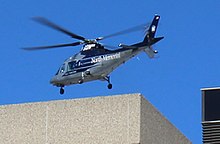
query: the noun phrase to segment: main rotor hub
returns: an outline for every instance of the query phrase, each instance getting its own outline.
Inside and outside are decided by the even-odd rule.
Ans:
[[[98,44],[97,40],[95,39],[85,39],[84,42],[86,44]]]
[[[96,42],[97,43],[87,43],[82,47],[81,51],[85,51],[98,48],[101,46],[100,44]]]

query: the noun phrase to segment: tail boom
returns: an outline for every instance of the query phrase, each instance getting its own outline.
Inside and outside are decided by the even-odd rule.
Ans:
[[[160,18],[160,16],[159,15],[155,15],[153,21],[152,21],[150,26],[147,31],[147,34],[145,36],[143,41],[132,45],[124,45],[122,44],[118,46],[129,49],[140,49],[144,51],[149,57],[150,58],[154,58],[156,53],[158,53],[157,51],[153,49],[152,45],[156,44],[158,42],[164,38],[165,37],[155,37],[155,36],[157,29]]]

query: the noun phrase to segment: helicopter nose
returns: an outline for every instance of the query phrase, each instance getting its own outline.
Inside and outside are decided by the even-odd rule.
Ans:
[[[55,85],[57,84],[57,80],[56,76],[55,76],[51,78],[50,83],[50,84]]]

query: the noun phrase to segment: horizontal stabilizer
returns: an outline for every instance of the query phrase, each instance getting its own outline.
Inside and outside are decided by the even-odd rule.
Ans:
[[[150,47],[146,47],[148,48],[144,49],[144,51],[149,57],[150,58],[154,58],[156,53],[158,52],[154,50]]]
[[[152,45],[163,39],[165,37],[156,37],[158,38],[154,38],[150,39],[149,43],[148,44],[148,45]]]

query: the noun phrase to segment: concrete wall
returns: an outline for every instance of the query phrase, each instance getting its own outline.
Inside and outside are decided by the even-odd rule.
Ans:
[[[145,144],[147,142],[150,144],[190,144],[191,142],[175,127],[158,111],[155,109],[153,105],[152,105],[146,100],[142,97],[141,98],[141,122],[140,129],[141,127],[140,138],[140,142],[141,144]]]
[[[124,95],[101,97],[57,101],[34,103],[0,106],[0,143],[7,144],[74,144],[135,144],[142,143],[140,144],[153,143],[167,143],[171,144],[182,143],[180,144],[190,143],[184,135],[183,135],[171,124],[148,102],[139,94],[127,94],[129,95]]]

